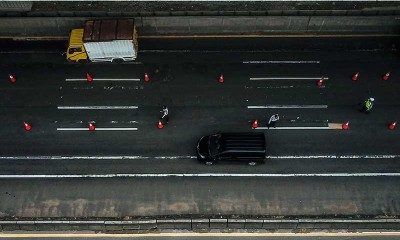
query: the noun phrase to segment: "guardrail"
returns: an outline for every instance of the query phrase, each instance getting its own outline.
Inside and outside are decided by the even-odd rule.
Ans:
[[[210,231],[215,229],[224,230],[233,230],[237,229],[248,230],[261,230],[270,231],[283,230],[291,232],[308,232],[328,230],[333,231],[344,231],[353,232],[362,229],[385,230],[400,230],[400,219],[395,218],[385,219],[307,219],[286,219],[246,218],[242,219],[234,218],[190,218],[162,219],[151,218],[147,219],[127,220],[114,220],[110,219],[104,220],[26,220],[0,221],[0,231],[63,231],[76,230],[81,231],[88,230],[104,232],[134,232],[138,233],[151,231],[154,232],[165,230],[176,230],[178,229],[199,232]]]
[[[369,9],[367,10],[277,10],[255,11],[162,11],[140,12],[118,12],[96,11],[49,11],[43,12],[39,11],[23,12],[10,11],[0,12],[0,17],[108,17],[112,18],[129,17],[152,17],[185,16],[395,16],[400,15],[400,10],[375,10]]]

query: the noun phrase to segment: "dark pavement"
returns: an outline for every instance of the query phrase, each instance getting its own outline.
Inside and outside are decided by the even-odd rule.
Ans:
[[[110,179],[1,179],[0,215],[28,217],[110,217],[164,215],[279,215],[302,216],[366,215],[395,216],[400,212],[399,177],[378,177],[375,173],[399,173],[400,150],[399,146],[400,132],[388,130],[387,123],[400,120],[399,80],[397,38],[353,38],[221,39],[189,39],[169,40],[141,39],[139,60],[132,64],[68,64],[62,55],[64,42],[2,44],[0,76],[4,79],[0,84],[0,118],[2,122],[0,144],[0,175],[19,175],[128,174],[209,173],[256,174],[368,173],[369,177],[203,177],[128,178]],[[266,164],[254,167],[238,164],[218,164],[211,167],[202,165],[194,159],[196,143],[199,137],[219,131],[265,131],[267,138],[267,153],[269,158]],[[111,128],[135,127],[138,131],[57,131],[57,128],[88,128],[87,121],[95,121],[96,127]],[[57,106],[139,106],[132,110],[58,110]],[[283,130],[278,127],[327,127],[329,123],[343,123],[350,120],[350,130]],[[265,127],[268,119],[273,113],[280,113],[281,119],[274,130],[251,130],[251,121],[258,118],[260,127]],[[142,81],[122,81],[66,82],[72,78],[84,78],[87,72],[95,78],[138,79]],[[167,105],[170,110],[170,123],[162,130],[156,128],[162,105]],[[359,103],[371,96],[376,99],[373,111],[368,115],[358,112]],[[323,88],[317,88],[316,80],[282,79],[275,78],[318,78],[322,76],[328,77]],[[251,109],[247,106],[295,105],[295,108]],[[303,109],[302,105],[327,105],[327,108]],[[31,123],[33,128],[29,133],[23,129],[23,121]],[[386,71],[393,71],[388,82],[380,78]],[[8,82],[8,72],[18,78],[15,84]],[[359,81],[354,82],[349,78],[360,71]],[[150,74],[150,82],[143,82],[144,71]],[[225,76],[225,84],[217,81],[220,73]],[[127,156],[128,159],[113,159],[106,156]],[[250,78],[272,78],[271,80],[251,81]],[[70,159],[79,155],[82,159]]]

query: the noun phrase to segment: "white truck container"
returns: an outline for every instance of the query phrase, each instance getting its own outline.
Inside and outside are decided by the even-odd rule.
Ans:
[[[67,59],[71,61],[82,61],[89,60],[93,62],[104,62],[108,61],[113,62],[132,61],[136,59],[138,49],[137,34],[134,23],[134,19],[124,19],[112,20],[106,19],[108,20],[92,20],[86,21],[84,29],[75,29],[71,31],[69,47],[67,54]]]

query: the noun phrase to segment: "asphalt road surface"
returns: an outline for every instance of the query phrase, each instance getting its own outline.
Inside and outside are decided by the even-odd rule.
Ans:
[[[262,215],[309,216],[395,216],[400,214],[400,165],[399,130],[388,130],[388,124],[400,120],[400,107],[397,38],[372,38],[198,39],[142,39],[140,54],[136,62],[128,64],[67,64],[63,55],[65,42],[34,43],[24,42],[15,43],[3,42],[0,61],[0,118],[2,124],[0,128],[0,217],[112,217],[166,215]],[[195,158],[195,146],[199,137],[219,131],[255,131],[266,132],[268,163],[253,167],[241,164],[217,164],[213,166],[201,165]],[[156,128],[162,105],[168,105],[170,112],[170,123],[162,129]],[[369,115],[359,112],[360,105],[367,97],[375,97],[375,107]],[[277,112],[281,118],[276,129],[264,129],[270,116]],[[87,131],[89,121],[104,131]],[[259,119],[259,129],[251,129],[251,122]],[[91,84],[85,81],[87,72],[95,79]],[[24,131],[24,121],[32,125],[32,131]],[[341,125],[349,120],[349,130],[341,130]],[[323,76],[325,86],[319,87],[315,84]],[[351,76],[359,71],[359,81],[352,81]],[[389,71],[391,77],[385,82],[381,76]],[[10,83],[8,74],[12,74],[18,81]],[[143,82],[144,73],[148,73],[151,81]],[[225,80],[224,84],[217,81],[222,73]]]

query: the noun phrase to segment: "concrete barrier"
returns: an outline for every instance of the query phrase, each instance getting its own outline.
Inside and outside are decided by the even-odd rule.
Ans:
[[[346,33],[361,34],[365,33],[384,34],[395,34],[399,33],[400,23],[396,16],[244,16],[237,17],[233,16],[209,16],[205,17],[199,16],[175,17],[172,16],[168,17],[136,17],[135,19],[137,28],[140,36],[153,35],[206,35],[210,34],[214,35],[233,34],[341,34]],[[34,37],[57,36],[68,36],[70,29],[83,27],[84,21],[90,18],[78,17],[58,17],[54,18],[48,17],[32,17],[28,18],[3,18],[0,22],[0,36],[5,37],[9,36],[16,37],[22,37],[27,36]]]
[[[89,230],[103,232],[133,232],[138,233],[171,230],[185,230],[197,232],[205,232],[219,230],[223,231],[230,230],[255,230],[274,231],[279,230],[289,232],[307,232],[330,231],[346,231],[353,232],[362,229],[377,230],[381,231],[385,230],[400,230],[400,219],[393,218],[389,219],[283,219],[273,219],[211,218],[193,218],[171,219],[162,218],[164,219],[142,219],[125,221],[117,220],[98,220],[94,221],[58,220],[53,221],[47,220],[28,220],[6,221],[0,221],[0,231],[85,231]]]

